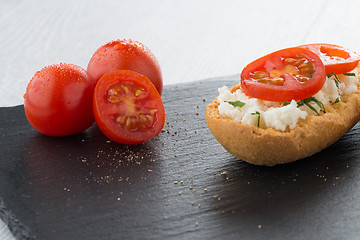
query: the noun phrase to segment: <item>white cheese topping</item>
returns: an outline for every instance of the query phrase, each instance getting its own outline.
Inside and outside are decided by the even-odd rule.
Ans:
[[[318,115],[306,105],[298,107],[297,102],[293,100],[285,107],[283,103],[266,101],[254,98],[250,98],[247,96],[239,89],[232,93],[229,90],[225,85],[224,87],[218,89],[219,95],[217,99],[220,104],[218,107],[219,113],[223,116],[229,117],[235,121],[245,124],[263,127],[270,127],[278,130],[285,131],[287,128],[294,129],[299,119],[304,119],[309,115]],[[338,74],[337,76],[340,81],[337,87],[334,75],[327,79],[322,89],[313,96],[325,105],[329,104],[333,104],[341,100],[341,95],[349,95],[359,90],[357,86],[359,79],[358,71],[354,70],[351,73],[355,73],[355,76],[346,76],[342,74]],[[228,102],[237,102],[238,100],[246,104],[241,107],[236,107]],[[311,106],[319,112],[320,112],[320,107],[314,102],[310,102]]]

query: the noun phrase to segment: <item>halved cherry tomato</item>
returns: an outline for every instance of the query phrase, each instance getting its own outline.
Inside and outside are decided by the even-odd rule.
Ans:
[[[313,95],[319,91],[324,84],[326,79],[324,66],[321,60],[316,54],[309,50],[304,48],[294,47],[296,48],[288,48],[274,52],[256,60],[246,66],[241,73],[241,86],[244,93],[248,96],[264,100],[280,102],[305,99]]]
[[[37,130],[45,135],[54,136],[64,136],[82,132],[94,123],[94,119],[92,109],[92,96],[95,85],[91,82],[86,71],[80,67],[70,64],[61,63],[61,64],[52,65],[44,68],[37,72],[35,74],[28,85],[24,97],[24,107],[26,116],[30,124]]]
[[[329,44],[317,43],[319,44],[309,44],[300,46],[300,47],[306,48],[314,52],[320,57],[323,62],[325,66],[326,74],[334,73],[338,74],[345,73],[352,71],[358,64],[360,59],[360,55],[359,55],[354,52],[340,46]]]
[[[114,141],[125,144],[136,144],[144,142],[158,135],[164,126],[165,122],[165,112],[163,103],[160,96],[155,87],[147,77],[135,72],[127,70],[119,70],[103,75],[95,87],[93,98],[93,109],[96,122],[101,131],[109,138]]]
[[[163,85],[162,75],[159,63],[152,52],[142,44],[138,42],[130,40],[119,40],[112,41],[100,47],[93,55],[88,64],[87,70],[92,80],[96,82],[105,74],[117,70],[129,70],[134,71],[146,76],[155,86],[161,96]]]

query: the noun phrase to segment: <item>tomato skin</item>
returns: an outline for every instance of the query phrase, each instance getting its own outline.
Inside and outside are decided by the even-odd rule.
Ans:
[[[45,67],[36,73],[28,84],[24,98],[24,107],[26,116],[30,124],[39,132],[49,136],[63,136],[75,134],[84,131],[94,123],[94,119],[92,111],[92,95],[94,87],[86,71],[78,66],[70,64],[61,63]]]
[[[294,48],[290,48],[284,49],[271,53],[252,62],[244,68],[241,74],[241,87],[243,92],[248,96],[269,101],[281,102],[304,99],[310,97],[318,92],[322,87],[326,81],[325,68],[320,58],[313,52],[304,48],[296,47]],[[268,66],[282,66],[282,59],[295,57],[301,56],[307,59],[312,64],[314,73],[311,79],[304,83],[298,82],[286,73],[286,77],[290,80],[285,81],[283,86],[274,85],[261,83],[253,80],[251,74],[259,70],[263,70],[267,71]]]
[[[128,70],[117,70],[103,75],[98,82],[95,88],[93,98],[93,110],[96,122],[100,130],[111,140],[124,144],[137,144],[142,143],[151,139],[160,133],[165,124],[165,109],[160,95],[154,86],[148,78],[138,73]],[[136,129],[130,130],[126,127],[120,125],[117,119],[121,119],[123,116],[128,117],[128,113],[132,114],[137,118],[142,114],[150,113],[151,109],[156,109],[156,113],[152,116],[154,120],[151,124],[144,125],[144,129]],[[115,86],[127,86],[129,94],[127,95],[121,91],[116,101],[119,102],[112,102],[107,98],[110,89],[115,89]],[[137,91],[133,89],[143,89],[143,94],[141,98],[137,99],[133,93]],[[125,99],[122,101],[117,101],[119,99]]]
[[[138,42],[130,40],[122,40],[118,39],[105,44],[98,49],[93,55],[88,64],[87,70],[92,80],[96,82],[105,74],[117,70],[129,70],[134,71],[146,76],[155,86],[160,95],[162,94],[163,85],[162,74],[159,63],[152,52],[142,44]]]
[[[314,44],[301,45],[300,47],[309,49],[319,56],[322,60],[325,66],[326,74],[334,73],[339,74],[346,73],[352,71],[358,64],[360,59],[360,55],[359,55],[354,52],[340,46],[332,44],[318,43]]]

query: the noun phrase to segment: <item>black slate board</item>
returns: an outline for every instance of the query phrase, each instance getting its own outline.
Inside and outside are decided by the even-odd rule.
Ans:
[[[22,106],[0,109],[0,218],[6,222],[17,239],[229,239],[360,239],[360,133],[359,124],[329,148],[311,157],[294,163],[272,167],[262,167],[250,165],[231,156],[214,139],[205,123],[205,107],[217,94],[217,88],[223,85],[231,86],[237,82],[237,76],[164,87],[163,98],[166,111],[166,124],[162,133],[154,139],[141,145],[127,146],[108,141],[95,125],[82,134],[60,138],[46,137],[33,130],[25,118]]]

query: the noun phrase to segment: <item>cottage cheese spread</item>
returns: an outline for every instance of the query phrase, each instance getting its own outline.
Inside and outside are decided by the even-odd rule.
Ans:
[[[265,128],[270,127],[279,130],[284,131],[287,129],[294,129],[299,119],[304,119],[309,115],[317,115],[317,113],[305,105],[299,107],[296,101],[292,101],[286,105],[283,103],[266,101],[254,98],[250,98],[247,96],[239,89],[232,93],[230,91],[226,85],[218,89],[219,95],[217,99],[220,104],[218,107],[219,113],[223,116],[229,117],[235,121],[245,124],[259,126]],[[336,83],[335,75],[328,77],[322,89],[313,96],[324,105],[335,104],[340,101],[342,96],[352,94],[358,90],[357,86],[359,79],[357,70],[352,71],[356,76],[348,76],[341,74],[336,75],[341,82]],[[310,102],[311,106],[320,114],[320,107],[314,102]],[[232,105],[231,102],[236,102],[239,101],[246,104],[240,107]]]

